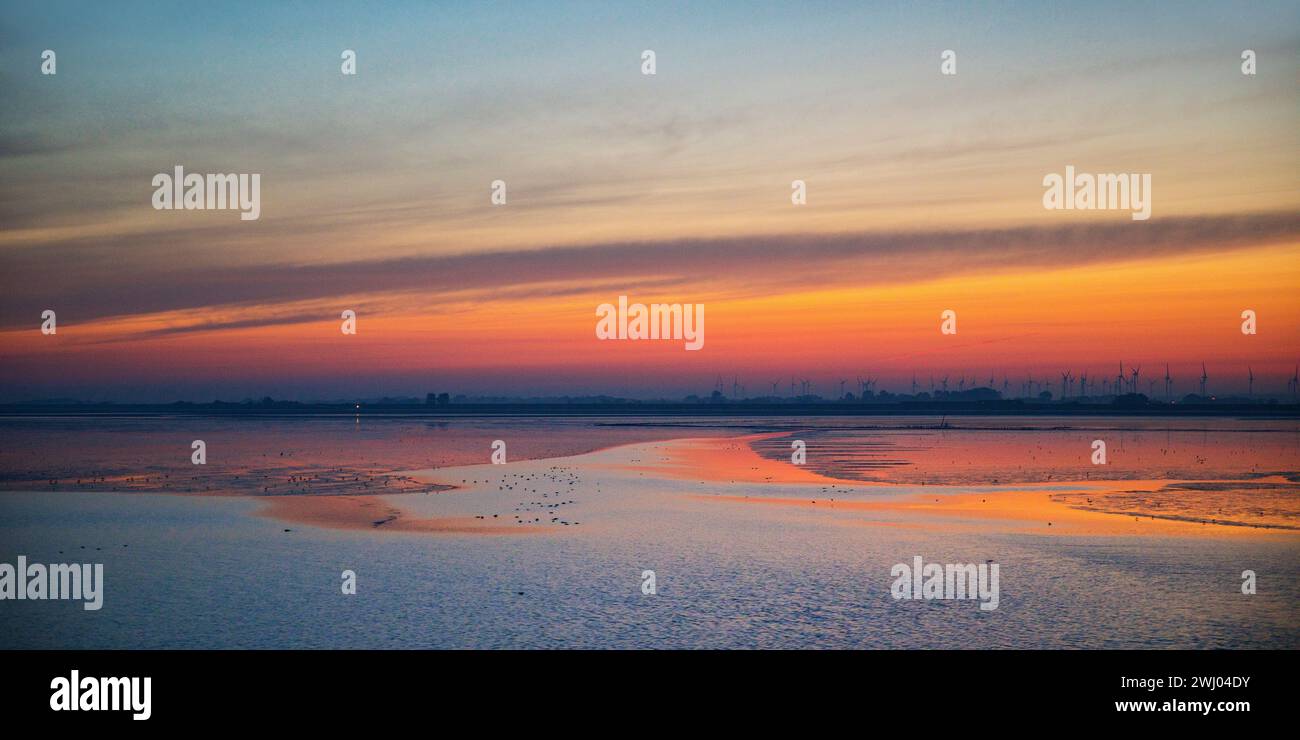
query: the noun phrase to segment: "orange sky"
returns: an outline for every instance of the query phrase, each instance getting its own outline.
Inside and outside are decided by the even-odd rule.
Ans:
[[[1189,4],[1173,16],[1158,9],[1028,4],[1009,15],[975,5],[893,8],[853,2],[805,13],[782,5],[700,6],[688,14],[655,3],[626,9],[558,4],[318,11],[275,5],[257,9],[259,33],[231,41],[226,18],[122,9],[15,9],[5,28],[6,105],[0,112],[0,402],[67,395],[90,400],[333,399],[449,392],[473,395],[619,395],[644,398],[707,394],[720,374],[759,394],[797,374],[829,396],[841,378],[880,377],[879,388],[909,390],[912,376],[978,377],[1104,373],[1140,363],[1145,377],[1168,361],[1179,393],[1192,392],[1204,361],[1219,393],[1245,392],[1248,366],[1261,392],[1282,394],[1300,356],[1300,137],[1295,3]],[[705,349],[688,353],[676,342],[596,341],[594,308],[617,299],[707,306]],[[153,210],[151,178],[180,164],[190,172],[260,173],[261,219],[242,222],[234,212]],[[1133,222],[1126,211],[1053,211],[1042,208],[1043,178],[1072,164],[1081,172],[1150,174],[1152,219]],[[58,41],[68,62],[48,77],[28,58]],[[337,69],[340,38],[357,49],[361,73],[345,78]],[[643,49],[658,49],[659,73],[641,75],[639,58]],[[356,337],[337,331],[342,309],[360,314]],[[958,335],[939,334],[939,313],[957,311]],[[940,74],[940,51],[956,49],[958,74]],[[1259,334],[1240,334],[1242,310],[1258,312]],[[58,312],[58,335],[39,333],[43,310]],[[508,203],[491,205],[490,182],[507,182]],[[791,204],[791,181],[807,183],[807,204]],[[1241,73],[1246,45],[1258,54],[1257,74]]]
[[[360,313],[357,336],[343,336],[333,315],[338,302],[309,302],[308,307],[331,319],[136,339],[141,332],[213,318],[179,311],[64,326],[54,338],[29,330],[0,334],[0,342],[34,368],[63,365],[68,379],[118,376],[127,384],[182,375],[195,382],[216,382],[235,374],[275,387],[284,378],[394,378],[393,393],[416,381],[433,391],[481,375],[492,385],[544,393],[577,381],[608,392],[635,393],[640,387],[707,394],[717,375],[737,376],[750,393],[770,392],[773,380],[787,394],[790,375],[813,379],[824,394],[845,377],[853,389],[857,375],[883,378],[882,387],[906,390],[915,371],[924,389],[931,374],[976,377],[983,386],[992,371],[1000,384],[1007,375],[1014,389],[1027,373],[1056,380],[1063,371],[1113,378],[1119,362],[1142,365],[1146,378],[1162,377],[1168,361],[1179,393],[1193,392],[1201,361],[1207,362],[1218,389],[1241,387],[1247,364],[1262,378],[1256,389],[1281,393],[1294,365],[1300,328],[1300,243],[1216,254],[1025,272],[1016,271],[876,287],[833,286],[789,291],[773,296],[737,296],[733,285],[705,278],[688,291],[707,307],[704,350],[688,353],[680,341],[595,341],[595,304],[618,299],[608,292],[515,300],[467,301],[453,311]],[[1242,335],[1240,313],[1249,307],[1259,316],[1259,334]],[[940,313],[947,308],[958,312],[958,334],[940,334]],[[629,297],[646,303],[674,297],[650,292]]]

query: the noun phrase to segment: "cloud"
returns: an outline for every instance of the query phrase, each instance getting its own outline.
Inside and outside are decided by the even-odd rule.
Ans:
[[[841,285],[865,286],[904,283],[983,273],[1032,270],[1236,250],[1296,239],[1300,234],[1300,213],[1165,218],[1142,223],[1125,219],[997,229],[895,231],[826,235],[777,234],[755,237],[626,242],[447,255],[388,258],[324,264],[278,264],[176,267],[178,260],[158,260],[124,269],[115,265],[115,247],[103,244],[94,259],[69,261],[60,249],[6,256],[2,263],[8,285],[0,298],[0,328],[31,326],[44,308],[57,307],[61,320],[77,322],[179,311],[282,305],[350,296],[373,296],[391,305],[403,295],[422,309],[462,300],[467,292],[482,291],[479,300],[513,300],[527,290],[574,294],[597,289],[703,291],[713,295],[768,294]]]

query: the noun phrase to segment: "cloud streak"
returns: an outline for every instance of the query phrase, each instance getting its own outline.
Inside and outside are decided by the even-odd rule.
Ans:
[[[372,296],[389,304],[407,302],[425,309],[459,301],[476,292],[475,300],[518,300],[537,290],[553,295],[609,290],[704,291],[712,295],[769,294],[835,286],[871,286],[910,283],[945,278],[1230,251],[1300,239],[1300,213],[1267,213],[1250,215],[1167,218],[1145,223],[1118,221],[1073,223],[1050,227],[872,232],[835,235],[796,235],[633,242],[365,260],[328,264],[282,264],[176,267],[174,260],[140,265],[129,272],[112,269],[112,249],[100,252],[101,258],[71,265],[56,251],[5,256],[3,265],[11,286],[0,297],[0,328],[30,327],[43,309],[56,303],[62,321],[82,322],[181,311],[274,306],[352,296]]]

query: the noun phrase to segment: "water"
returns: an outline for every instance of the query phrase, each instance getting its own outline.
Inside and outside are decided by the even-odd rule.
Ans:
[[[854,435],[919,448],[908,420],[888,420],[885,430],[843,420],[468,419],[444,421],[284,419],[280,420],[158,418],[145,419],[0,421],[5,492],[0,493],[0,562],[103,562],[107,584],[103,610],[89,613],[78,602],[0,601],[0,646],[8,648],[202,648],[864,647],[901,648],[1300,647],[1300,542],[1289,530],[1207,525],[1188,534],[1058,534],[1031,522],[974,519],[909,509],[850,508],[905,501],[924,490],[945,501],[962,495],[995,496],[1020,484],[997,465],[998,484],[958,467],[973,450],[1044,443],[1052,455],[1067,455],[1076,420],[1049,420],[1055,430],[1025,431],[1025,420],[958,420],[971,430],[943,430],[917,455],[893,450],[897,480],[860,489],[835,483],[836,508],[825,507],[829,484],[783,480],[747,482],[731,469],[710,477],[653,471],[677,452],[664,440],[794,431],[808,439],[811,469],[820,438],[835,440],[835,459],[850,462]],[[354,470],[356,480],[331,482],[329,490],[375,499],[360,483],[380,481],[392,472],[436,467],[455,478],[456,492],[423,492],[427,477],[404,475],[414,493],[385,496],[416,522],[431,517],[541,518],[512,535],[329,528],[261,516],[267,496],[203,494],[255,493],[268,480],[313,491],[310,476],[328,468]],[[974,601],[894,601],[889,568],[915,555],[939,563],[997,562],[1002,570],[999,608],[982,612]],[[1230,476],[1297,471],[1294,422],[1200,421],[1222,450],[1205,467]],[[1172,426],[1195,422],[1147,420],[1147,431],[1126,438],[1125,449],[1154,460],[1167,432],[1182,450],[1201,432]],[[768,437],[752,444],[775,468],[755,471],[760,480],[788,465],[788,437]],[[209,441],[209,470],[193,472],[187,443],[201,433]],[[511,464],[485,466],[493,438],[508,441]],[[1115,472],[1118,479],[1159,479],[1149,464]],[[575,526],[546,526],[553,501],[575,501],[555,511]],[[1241,571],[1258,573],[1258,594],[1241,594]],[[753,502],[818,497],[818,505],[748,505]],[[358,594],[341,594],[340,573],[356,571]],[[113,476],[131,477],[130,492],[104,490]],[[640,576],[655,570],[657,594],[643,595]],[[946,476],[946,487],[920,486],[920,476]],[[184,495],[161,494],[175,483],[196,490]],[[1048,467],[1064,478],[1067,465],[1054,459]]]

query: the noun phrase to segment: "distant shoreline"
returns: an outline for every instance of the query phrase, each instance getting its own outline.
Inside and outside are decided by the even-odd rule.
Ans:
[[[40,403],[0,404],[0,418],[27,416],[112,416],[156,414],[241,417],[363,417],[568,416],[755,416],[780,417],[833,416],[1049,416],[1074,417],[1121,416],[1148,417],[1195,417],[1300,418],[1300,403],[1236,403],[1226,402],[1197,404],[1068,402],[1029,402],[1018,400],[865,402],[855,401],[751,401],[699,402],[701,403],[644,401],[604,402],[554,402],[415,404],[355,403],[300,403],[296,402],[128,404]]]

